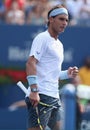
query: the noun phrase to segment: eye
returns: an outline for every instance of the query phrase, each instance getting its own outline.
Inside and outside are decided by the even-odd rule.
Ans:
[[[64,21],[68,22],[69,20],[65,18],[58,18],[62,21]]]

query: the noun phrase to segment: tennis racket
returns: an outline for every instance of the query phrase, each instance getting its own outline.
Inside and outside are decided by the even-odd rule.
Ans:
[[[45,116],[45,112],[46,113],[53,109],[54,107],[56,110],[57,107],[55,105],[57,100],[56,100],[51,104],[52,105],[41,102],[38,103],[41,105],[43,105],[43,109],[40,111],[43,111],[43,115],[41,116]],[[21,81],[19,81],[18,83],[17,81],[17,85],[26,95],[30,95],[29,94],[28,90]],[[41,126],[41,121],[40,120],[38,107],[36,107],[36,112],[38,117],[37,120],[38,124],[40,128],[40,130],[44,130],[42,124]],[[47,110],[46,112],[46,108],[50,108]]]
[[[19,81],[18,83],[17,81],[17,86],[27,95],[29,95],[29,93],[27,89],[21,81]],[[58,107],[54,106],[54,104],[51,105],[41,102],[39,102],[39,104],[49,107],[56,108]]]

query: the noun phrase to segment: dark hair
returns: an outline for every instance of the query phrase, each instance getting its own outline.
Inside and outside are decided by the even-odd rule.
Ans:
[[[51,9],[49,11],[47,16],[49,20],[49,16],[51,12],[55,9],[60,8],[66,8],[62,5],[57,5],[55,6]],[[50,22],[48,20],[47,26],[49,26]],[[53,16],[53,18],[55,17],[57,16]]]

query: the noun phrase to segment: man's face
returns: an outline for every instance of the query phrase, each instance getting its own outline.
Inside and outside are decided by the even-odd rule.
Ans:
[[[58,34],[62,32],[64,32],[65,29],[68,23],[68,16],[64,14],[60,15],[59,15],[54,18],[50,18],[52,19],[51,22],[51,26],[54,31]]]

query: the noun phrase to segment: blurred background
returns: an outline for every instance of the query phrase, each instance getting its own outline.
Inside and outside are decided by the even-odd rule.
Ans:
[[[65,32],[60,35],[59,38],[63,44],[64,45],[65,55],[63,64],[62,69],[66,69],[70,66],[77,66],[79,69],[79,74],[77,78],[73,81],[71,80],[66,80],[60,81],[59,87],[61,91],[63,87],[64,86],[69,83],[74,85],[77,91],[76,94],[78,101],[81,114],[80,116],[81,118],[79,130],[90,130],[90,0],[0,0],[0,129],[5,130],[10,129],[14,130],[15,129],[20,129],[25,130],[26,128],[26,111],[24,99],[25,96],[23,92],[18,88],[16,84],[19,80],[23,82],[26,86],[27,87],[26,75],[25,70],[25,64],[27,60],[32,42],[33,38],[40,32],[44,31],[47,27],[47,13],[54,5],[61,4],[65,6],[68,9],[69,13],[69,21],[68,26],[65,31]]]

